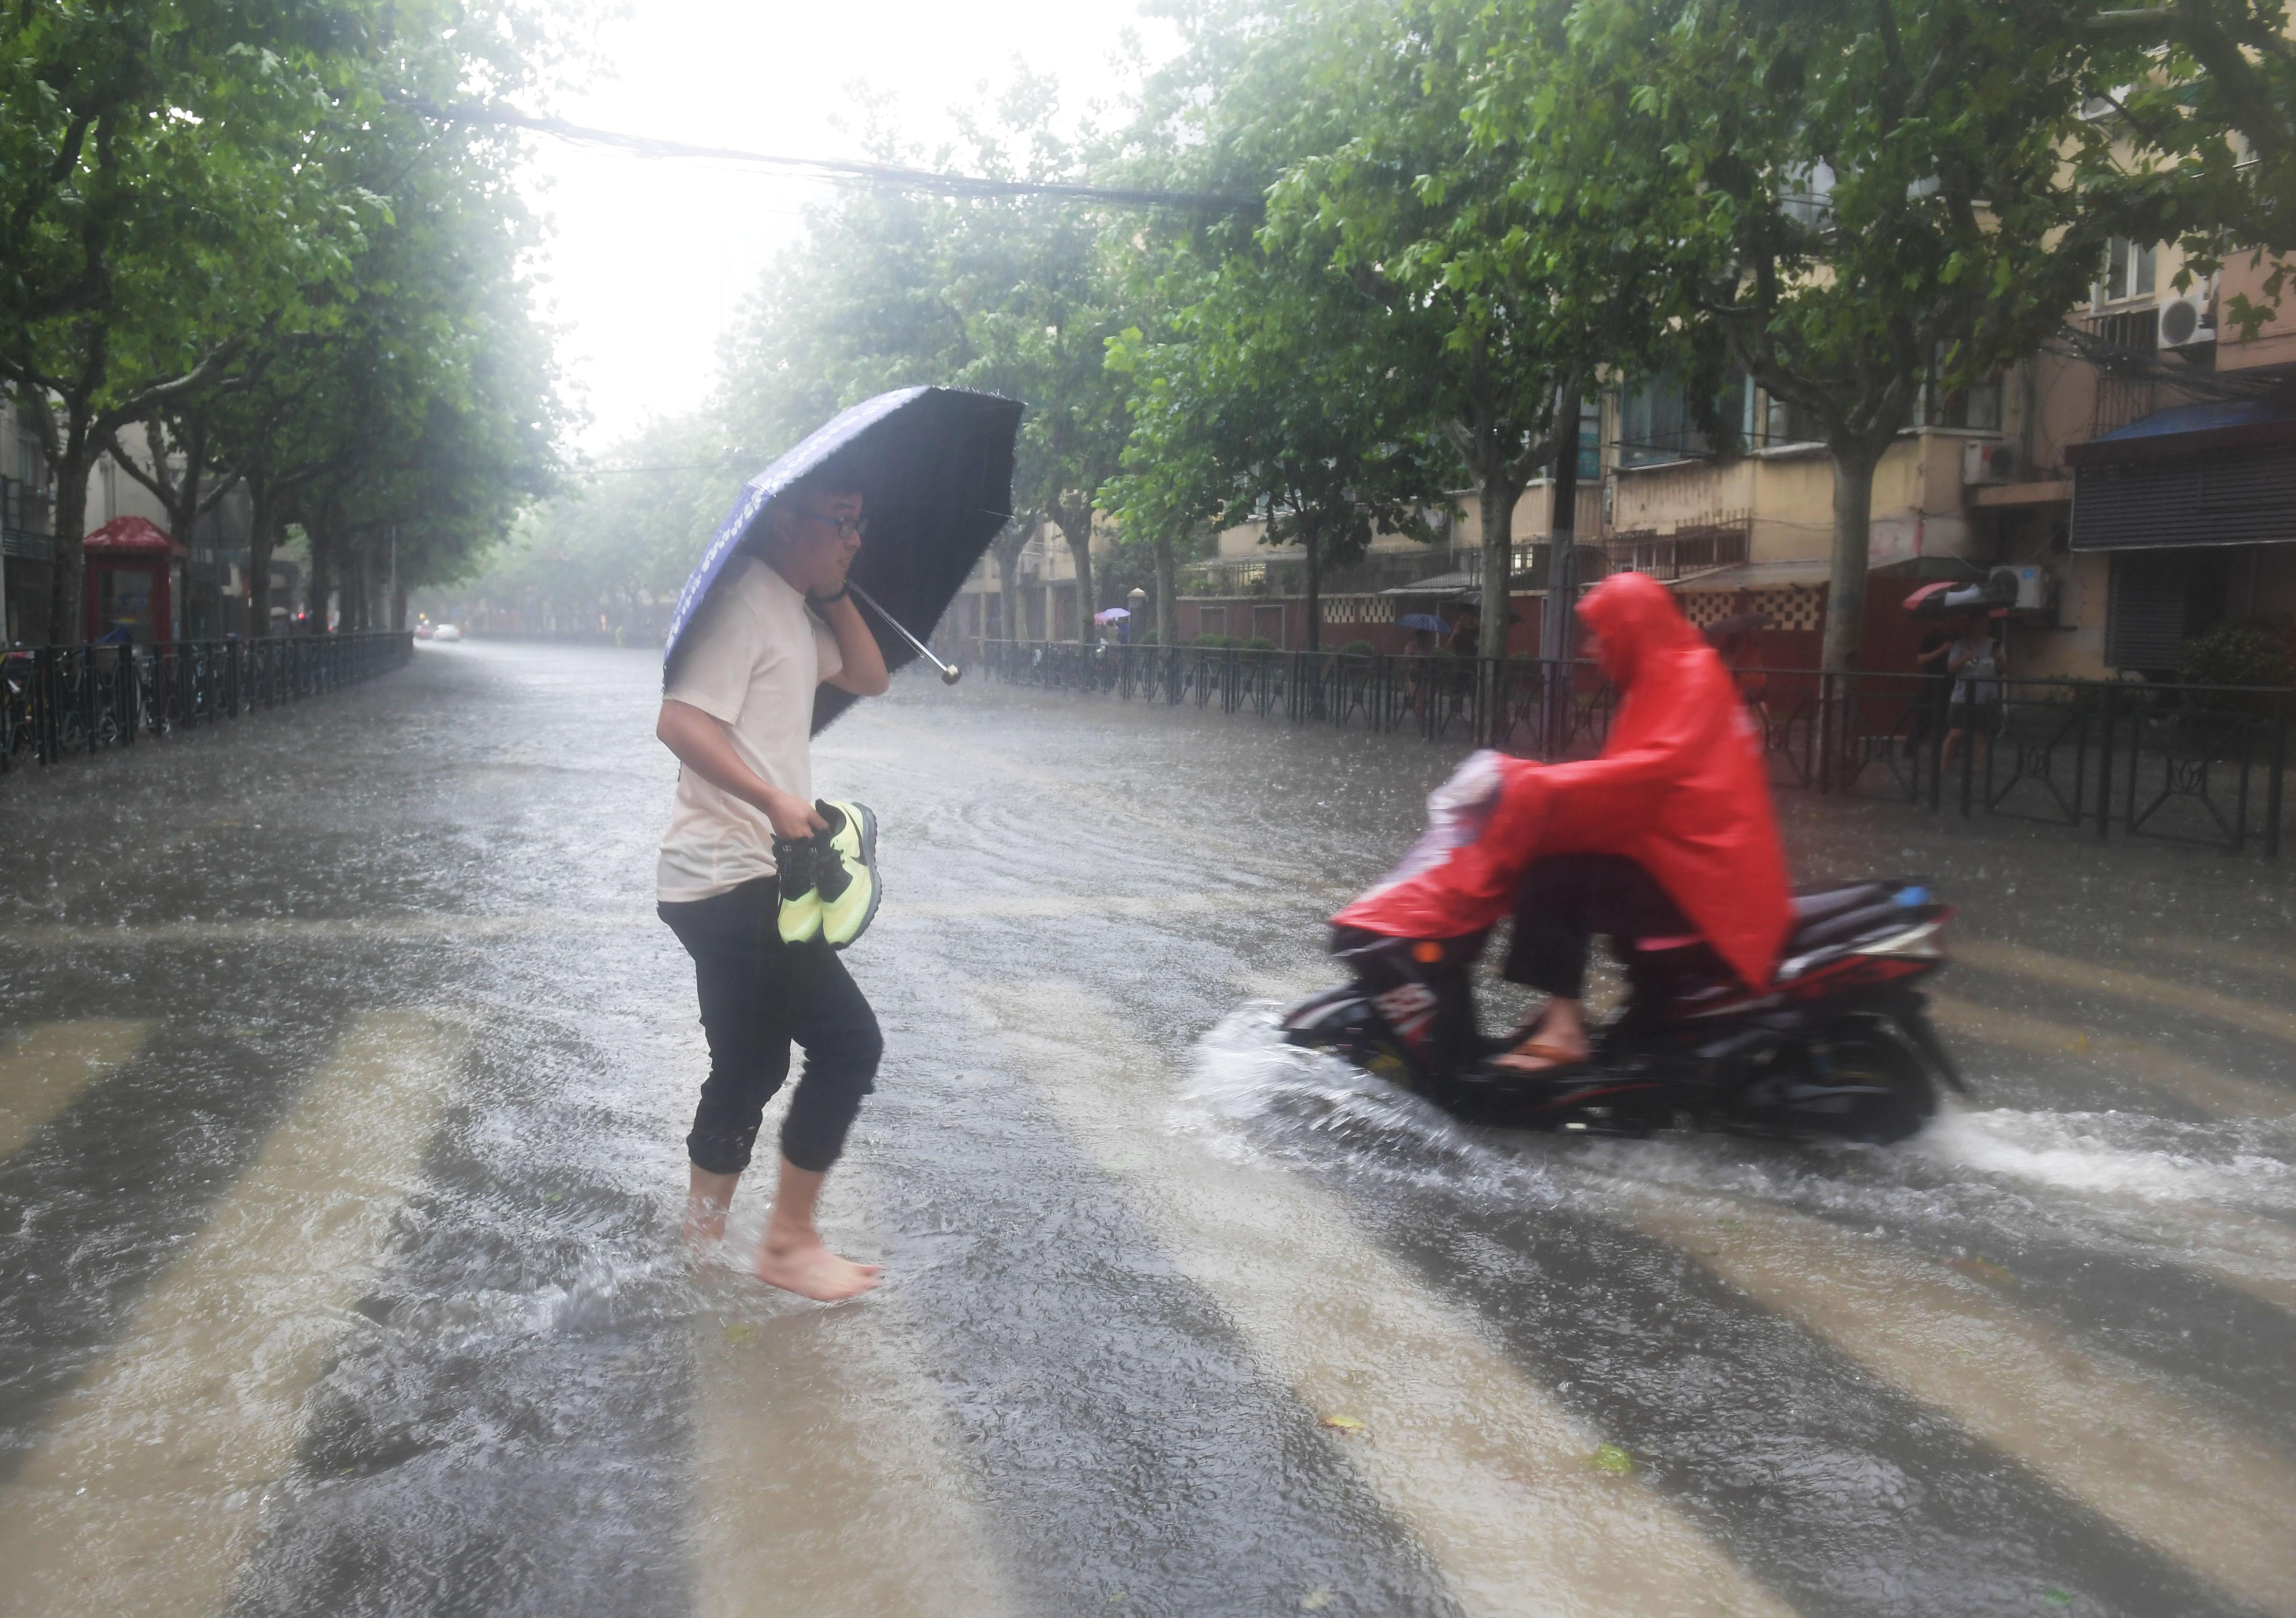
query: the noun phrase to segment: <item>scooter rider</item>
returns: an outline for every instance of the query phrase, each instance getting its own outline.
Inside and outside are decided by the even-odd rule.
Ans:
[[[1590,1049],[1581,1005],[1588,950],[1594,935],[1710,949],[1752,989],[1767,987],[1792,921],[1791,896],[1759,744],[1726,668],[1654,579],[1628,572],[1603,582],[1578,607],[1594,656],[1622,697],[1600,757],[1556,766],[1479,753],[1431,801],[1431,831],[1389,880],[1334,916],[1335,949],[1348,951],[1378,937],[1416,940],[1409,953],[1428,989],[1441,1047],[1456,1061],[1473,1037],[1465,970],[1502,915],[1515,916],[1504,976],[1546,993],[1546,1006],[1493,1064],[1525,1075],[1556,1072],[1587,1061]]]

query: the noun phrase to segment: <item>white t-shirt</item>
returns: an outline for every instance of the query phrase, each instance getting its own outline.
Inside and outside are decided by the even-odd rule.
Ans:
[[[756,775],[805,801],[813,801],[808,737],[817,686],[842,669],[834,634],[808,610],[802,595],[762,561],[745,557],[722,577],[681,642],[679,658],[665,695],[726,722],[735,752]],[[765,811],[716,788],[690,769],[681,769],[669,824],[658,859],[657,892],[663,903],[707,899],[775,871],[773,827]]]

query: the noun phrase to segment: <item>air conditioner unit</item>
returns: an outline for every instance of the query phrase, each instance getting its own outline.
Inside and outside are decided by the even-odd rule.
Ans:
[[[1997,565],[1988,571],[1986,594],[1994,600],[2019,611],[2041,612],[2054,606],[2058,582],[2052,569],[2041,564]]]
[[[1978,440],[1965,443],[1964,447],[1964,480],[1965,486],[1989,485],[2006,483],[2014,480],[2017,469],[2015,446],[2005,442]]]
[[[2216,342],[2217,330],[2210,306],[2210,295],[2206,288],[2197,288],[2164,298],[2159,304],[2158,346],[2162,349],[2178,349]]]

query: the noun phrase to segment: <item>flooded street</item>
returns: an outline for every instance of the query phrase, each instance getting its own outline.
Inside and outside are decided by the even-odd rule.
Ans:
[[[301,708],[0,784],[0,1614],[2296,1614],[2296,891],[2279,866],[1781,794],[1798,880],[1922,874],[1960,907],[1939,1016],[1978,1094],[1900,1148],[1816,1150],[1717,1137],[1576,1141],[1472,1129],[1271,1031],[1280,1005],[1330,983],[1322,919],[1393,861],[1457,748],[908,675],[816,744],[820,789],[878,810],[886,904],[848,961],[883,1022],[887,1057],[824,1207],[830,1241],[887,1269],[869,1299],[826,1310],[680,1259],[685,1137],[705,1059],[689,961],[652,911],[653,862],[676,767],[653,737],[654,655],[470,643],[420,648],[411,669]],[[757,1184],[735,1204],[735,1246],[761,1225]]]

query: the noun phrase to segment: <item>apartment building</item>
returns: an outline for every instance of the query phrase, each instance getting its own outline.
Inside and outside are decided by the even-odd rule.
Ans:
[[[53,483],[35,423],[23,417],[13,396],[0,395],[0,646],[46,642],[48,603],[54,552]]]

